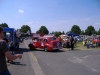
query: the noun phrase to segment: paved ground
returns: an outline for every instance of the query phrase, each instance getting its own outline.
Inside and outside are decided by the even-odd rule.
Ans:
[[[100,75],[100,50],[88,50],[82,51],[78,50],[74,51],[68,51],[62,50],[58,52],[46,52],[39,50],[37,51],[33,51],[33,53],[36,57],[41,67],[43,72],[44,72],[45,75]],[[27,41],[25,42],[29,43],[29,41]]]
[[[28,49],[22,49],[22,51],[24,55],[23,54],[23,59],[20,60],[16,60],[16,62],[20,62],[20,65],[16,64],[18,65],[10,65],[9,68],[10,72],[11,70],[12,75],[24,75],[22,74],[27,75],[100,75],[100,50],[91,50],[79,51],[81,50],[71,51],[61,50],[57,52],[45,52],[40,50],[34,51],[29,52],[32,53],[30,54],[28,54]],[[21,47],[24,48],[32,41],[30,40],[25,40],[25,44],[22,44]],[[31,55],[32,55],[32,57],[31,59]]]
[[[18,59],[14,61],[16,64],[10,65],[9,64],[8,68],[12,75],[35,75],[34,71],[32,67],[28,53],[28,50],[26,49],[24,44],[22,44],[24,43],[20,44],[20,47],[21,49],[15,53],[19,53],[22,54],[23,58],[22,59]]]

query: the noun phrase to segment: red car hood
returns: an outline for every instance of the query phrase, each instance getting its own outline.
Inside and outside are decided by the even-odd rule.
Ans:
[[[58,41],[56,40],[52,41],[51,42],[52,45],[55,49],[57,46]]]

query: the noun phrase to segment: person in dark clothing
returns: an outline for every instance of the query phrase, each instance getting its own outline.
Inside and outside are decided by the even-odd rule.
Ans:
[[[72,34],[70,41],[71,45],[71,50],[74,50],[74,38]]]
[[[11,75],[7,67],[6,60],[6,58],[11,61],[12,61],[18,58],[21,59],[22,57],[22,55],[20,54],[11,55],[8,48],[7,44],[5,40],[3,40],[4,35],[3,30],[3,29],[0,25],[0,75]]]
[[[17,37],[15,43],[15,48],[18,49],[19,49],[19,39]]]
[[[8,39],[4,38],[3,40],[7,41],[5,42],[8,43],[9,42]]]
[[[10,41],[7,42],[8,48],[10,53],[13,54],[11,48]],[[15,63],[14,62],[7,59],[7,62],[11,64]]]
[[[11,54],[15,54],[14,51],[14,46],[12,41],[10,44],[10,51],[13,53]]]
[[[66,42],[66,46],[68,50],[69,46],[70,41],[68,37],[67,37]]]

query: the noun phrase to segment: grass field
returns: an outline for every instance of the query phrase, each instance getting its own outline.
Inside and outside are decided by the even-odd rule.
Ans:
[[[96,46],[97,45],[93,44],[95,47],[96,48],[88,48],[85,46],[84,46],[82,42],[77,42],[77,46],[76,44],[75,49],[86,50],[96,50],[94,49],[99,50],[100,50],[100,47],[96,47]]]
[[[91,48],[87,48],[87,47],[83,45],[83,42],[77,42],[76,47],[75,45],[75,50],[100,50],[100,47]],[[94,46],[96,46],[95,43]],[[64,49],[66,49],[65,47]]]

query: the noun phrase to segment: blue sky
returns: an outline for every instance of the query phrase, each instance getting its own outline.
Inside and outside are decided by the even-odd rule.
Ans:
[[[70,30],[73,24],[78,25],[79,25],[82,30],[84,30],[86,29],[88,25],[93,25],[97,31],[100,27],[100,0],[0,0],[0,23],[4,23],[4,22],[8,24],[10,28],[19,28],[23,25],[29,25],[31,28],[32,32],[36,32],[41,26],[42,25],[46,26],[50,32],[53,31],[64,31],[66,32]]]

